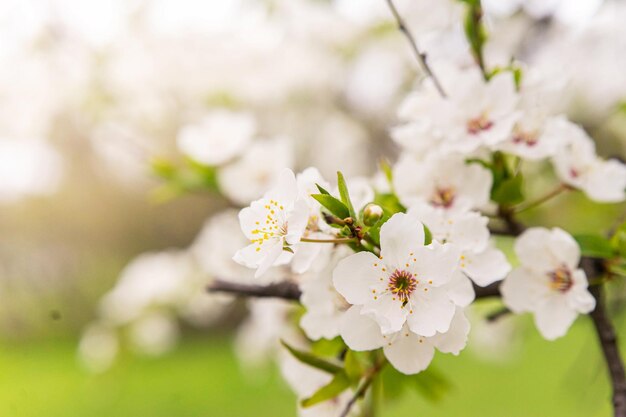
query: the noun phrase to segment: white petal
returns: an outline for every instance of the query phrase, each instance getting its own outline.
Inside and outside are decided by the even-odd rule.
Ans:
[[[444,353],[450,353],[457,355],[463,350],[467,343],[468,336],[470,329],[470,323],[464,313],[462,308],[457,308],[449,329],[446,333],[438,333],[430,339],[434,346],[440,351]]]
[[[435,287],[443,285],[449,282],[452,278],[452,274],[457,268],[460,255],[459,251],[454,245],[446,244],[442,245],[434,241],[431,245],[414,250],[414,256],[411,260],[415,259],[414,263],[410,268],[416,275],[418,280],[431,283]]]
[[[291,244],[295,244],[299,242],[306,228],[309,218],[309,209],[304,199],[301,199],[296,201],[294,206],[287,218],[287,225],[288,227],[286,239],[287,243]]]
[[[463,250],[471,250],[475,252],[480,251],[487,246],[490,234],[487,226],[488,218],[483,216],[476,212],[467,212],[462,215],[453,217],[448,220],[451,224],[451,228],[448,241]]]
[[[427,293],[420,294],[411,298],[411,308],[413,312],[408,314],[406,318],[408,325],[412,332],[420,335],[429,337],[435,335],[436,332],[444,333],[449,329],[452,318],[455,312],[455,304],[451,301],[444,288],[430,287]]]
[[[418,373],[426,369],[432,361],[434,354],[434,347],[424,338],[413,334],[405,328],[397,335],[395,340],[389,345],[384,346],[384,351],[385,355],[394,368],[405,374],[413,374]]]
[[[596,300],[590,293],[588,290],[588,284],[584,270],[578,269],[573,272],[572,277],[574,284],[567,294],[568,305],[574,310],[580,313],[585,314],[593,311],[596,305]]]
[[[295,174],[290,169],[286,168],[280,172],[280,174],[276,183],[264,196],[265,199],[272,199],[281,202],[291,203],[297,199],[297,184]]]
[[[464,307],[467,306],[473,302],[475,298],[475,294],[472,282],[461,270],[457,270],[453,275],[452,280],[447,284],[444,287],[450,299],[458,306]]]
[[[387,335],[399,331],[405,323],[409,309],[402,306],[402,302],[395,297],[390,293],[385,294],[382,294],[371,300],[363,306],[361,312],[373,318],[379,325],[383,334]]]
[[[283,252],[283,240],[278,240],[275,242],[266,242],[263,246],[272,244],[267,251],[267,253],[261,261],[257,270],[255,273],[255,278],[259,278],[271,267],[276,263]]]
[[[567,331],[577,316],[577,312],[570,308],[567,304],[566,298],[560,294],[552,297],[536,309],[535,314],[535,323],[543,337],[550,341],[565,335]]]
[[[531,270],[524,268],[516,268],[506,277],[500,287],[503,303],[515,313],[519,313],[527,311],[532,311],[538,303],[546,297],[550,290],[543,276]]]
[[[411,258],[410,254],[415,252],[418,248],[423,247],[425,237],[423,225],[414,218],[403,213],[395,213],[381,228],[380,234],[381,252],[381,257],[388,266],[401,267]]]
[[[626,166],[617,160],[612,160],[606,161],[598,160],[593,166],[584,182],[584,190],[590,199],[600,202],[620,202],[626,200]]]
[[[511,269],[511,267],[505,256],[501,251],[494,248],[488,248],[480,253],[473,253],[469,252],[464,255],[465,259],[461,261],[461,266],[464,272],[478,285],[483,287],[504,278]]]
[[[575,268],[579,262],[580,256],[580,250],[578,245],[574,239],[567,233],[560,229],[556,228],[550,230],[543,228],[536,227],[526,230],[516,241],[514,247],[516,253],[520,261],[525,267],[538,271],[549,272],[556,269],[564,264],[571,268]]]
[[[382,347],[385,341],[378,325],[373,319],[365,315],[361,314],[361,307],[357,306],[353,306],[345,312],[341,320],[339,329],[341,336],[350,349],[358,351],[372,350]]]
[[[378,284],[381,277],[381,272],[374,264],[378,265],[380,261],[376,256],[369,252],[358,252],[340,261],[333,272],[333,283],[338,292],[351,304],[364,304],[373,298],[371,291],[371,287]]]

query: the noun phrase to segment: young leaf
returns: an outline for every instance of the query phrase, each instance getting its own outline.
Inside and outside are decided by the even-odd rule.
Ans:
[[[424,224],[423,227],[425,235],[425,240],[424,244],[427,245],[431,244],[433,239],[432,237],[432,234],[428,227]]]
[[[332,380],[326,385],[322,387],[312,395],[312,396],[301,401],[301,405],[306,408],[336,397],[349,387],[351,383],[349,378],[344,371],[339,371],[334,376]]]
[[[350,198],[346,182],[341,172],[337,172],[338,186],[339,191],[341,200],[348,209],[349,211],[349,216],[356,220],[357,219],[355,211]]]
[[[523,178],[520,174],[514,177],[502,180],[496,188],[491,192],[491,198],[494,202],[505,205],[512,205],[521,202],[524,198],[522,190]]]
[[[317,369],[321,370],[328,373],[335,374],[343,370],[341,367],[316,356],[310,353],[299,350],[289,345],[284,341],[281,340],[281,344],[297,359],[302,362]]]
[[[330,195],[331,195],[328,191],[318,184],[316,182],[316,187],[317,187],[321,194]]]
[[[611,258],[615,256],[614,250],[609,240],[600,235],[573,235],[574,238],[580,246],[582,255],[599,258]]]
[[[344,219],[350,216],[349,209],[340,201],[334,197],[330,195],[324,194],[313,194],[310,196],[315,199],[324,207],[331,213],[335,215],[341,219]]]

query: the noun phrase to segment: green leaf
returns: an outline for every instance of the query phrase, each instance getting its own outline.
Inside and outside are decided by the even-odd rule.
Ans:
[[[349,209],[341,201],[330,195],[324,194],[314,194],[310,195],[315,199],[324,207],[331,213],[335,215],[341,219],[344,219],[350,216]]]
[[[316,356],[311,353],[302,351],[295,348],[287,344],[285,341],[281,340],[281,344],[297,359],[302,362],[317,369],[321,370],[328,373],[335,374],[341,371],[343,372],[341,367],[330,362],[324,359],[320,358]]]
[[[362,376],[364,370],[362,365],[358,357],[357,358],[357,353],[349,349],[346,353],[344,360],[344,367],[347,377],[353,382],[358,382]]]
[[[311,348],[312,353],[319,356],[332,357],[338,357],[342,351],[346,349],[346,346],[341,337],[337,336],[336,338],[332,339],[328,339],[322,338],[312,343]]]
[[[312,396],[301,401],[301,405],[306,408],[320,403],[336,397],[349,387],[350,387],[351,383],[350,379],[344,371],[341,371],[336,373],[331,381],[326,385],[322,387],[312,395]]]
[[[385,212],[389,217],[396,213],[401,212],[406,212],[406,208],[401,204],[398,198],[395,194],[387,193],[377,193],[374,199],[374,203],[382,207]]]
[[[349,211],[349,216],[353,218],[356,222],[357,217],[349,195],[348,188],[342,173],[339,170],[337,173],[338,187],[340,195],[341,200],[348,209]]]
[[[427,245],[431,244],[433,239],[432,237],[432,234],[428,227],[424,224],[423,226],[425,235],[425,240],[424,244]]]
[[[600,235],[595,235],[587,234],[585,235],[575,235],[573,236],[579,245],[581,250],[582,255],[598,258],[611,258],[615,256],[615,252],[609,240]]]
[[[328,191],[318,184],[316,182],[316,187],[317,187],[321,194],[327,195],[331,195]]]
[[[617,227],[610,241],[612,246],[617,252],[621,257],[626,258],[626,222],[624,222]]]
[[[523,176],[518,174],[517,176],[500,181],[499,185],[491,192],[491,199],[497,203],[504,205],[511,205],[519,203],[525,198],[522,191],[523,181]]]
[[[392,186],[393,184],[393,174],[391,166],[387,160],[385,159],[381,159],[379,164],[380,168],[384,175],[389,185]]]

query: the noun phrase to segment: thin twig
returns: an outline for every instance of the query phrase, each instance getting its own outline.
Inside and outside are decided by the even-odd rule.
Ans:
[[[350,400],[349,400],[340,416],[341,417],[347,417],[351,410],[358,400],[364,396],[372,383],[375,377],[386,364],[386,360],[384,360],[374,366],[369,373],[365,376],[363,381],[359,387]]]
[[[357,242],[357,238],[345,238],[323,239],[317,239],[305,238],[301,238],[300,240],[301,242],[316,243],[344,243]]]
[[[556,187],[540,197],[533,201],[513,207],[512,210],[515,213],[519,213],[530,209],[540,205],[549,200],[557,196],[563,192],[572,189],[565,184],[561,183]]]
[[[392,0],[386,0],[389,7],[398,25],[399,30],[404,34],[408,41],[415,56],[426,74],[432,81],[441,96],[446,98],[446,94],[442,86],[437,78],[432,71],[428,63],[426,54],[420,51],[417,45],[415,38],[403,19],[400,15]]]

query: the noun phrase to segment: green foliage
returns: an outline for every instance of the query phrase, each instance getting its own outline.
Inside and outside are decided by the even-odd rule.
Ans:
[[[301,405],[306,408],[320,403],[336,397],[349,387],[351,383],[350,379],[345,371],[339,371],[334,376],[332,380],[326,385],[317,390],[312,396],[301,401]]]
[[[487,77],[485,71],[483,55],[483,47],[487,39],[487,33],[482,20],[483,13],[480,0],[464,0],[463,2],[467,4],[467,8],[464,23],[464,31],[474,58]]]
[[[364,372],[364,365],[362,359],[357,352],[351,350],[347,350],[344,360],[344,366],[345,372],[349,379],[354,383],[358,382],[362,376]]]
[[[610,243],[612,247],[617,253],[620,257],[626,258],[626,221],[617,228],[611,238]]]
[[[520,203],[524,200],[523,185],[524,183],[522,174],[518,172],[515,166],[519,160],[515,157],[508,156],[500,152],[495,152],[492,156],[491,162],[474,158],[466,160],[466,163],[476,163],[491,171],[493,180],[491,192],[491,199],[495,202],[503,206],[509,206]]]
[[[328,373],[335,374],[341,371],[343,372],[341,367],[317,356],[311,353],[302,351],[295,348],[289,345],[284,341],[281,340],[281,344],[297,359],[301,362],[320,370]]]
[[[506,178],[499,182],[498,186],[492,190],[491,199],[497,203],[503,205],[511,205],[519,203],[524,200],[524,195],[522,191],[523,182],[523,178],[521,174],[514,175],[516,176]]]
[[[425,239],[424,244],[426,245],[428,245],[433,242],[432,241],[433,239],[432,234],[428,227],[425,225],[423,225],[425,235]]]
[[[342,352],[347,348],[341,337],[338,336],[333,339],[327,339],[323,338],[313,342],[311,346],[311,352],[316,355],[326,357],[339,357]]]
[[[585,234],[583,235],[575,235],[573,236],[579,245],[581,250],[582,255],[598,258],[611,258],[615,256],[615,252],[608,239],[600,235]]]
[[[325,208],[332,214],[340,218],[340,219],[344,219],[350,216],[350,213],[348,208],[343,202],[328,194],[312,194],[311,197],[315,199]]]
[[[186,157],[181,165],[177,165],[165,159],[156,158],[151,161],[151,167],[153,174],[164,180],[164,184],[157,188],[154,194],[155,198],[159,201],[166,201],[188,192],[207,191],[219,193],[216,168],[211,166],[205,165]]]
[[[338,171],[337,176],[338,187],[340,195],[341,201],[348,209],[350,218],[351,216],[356,222],[357,217],[352,203],[350,199],[349,192],[344,177],[342,173]]]

